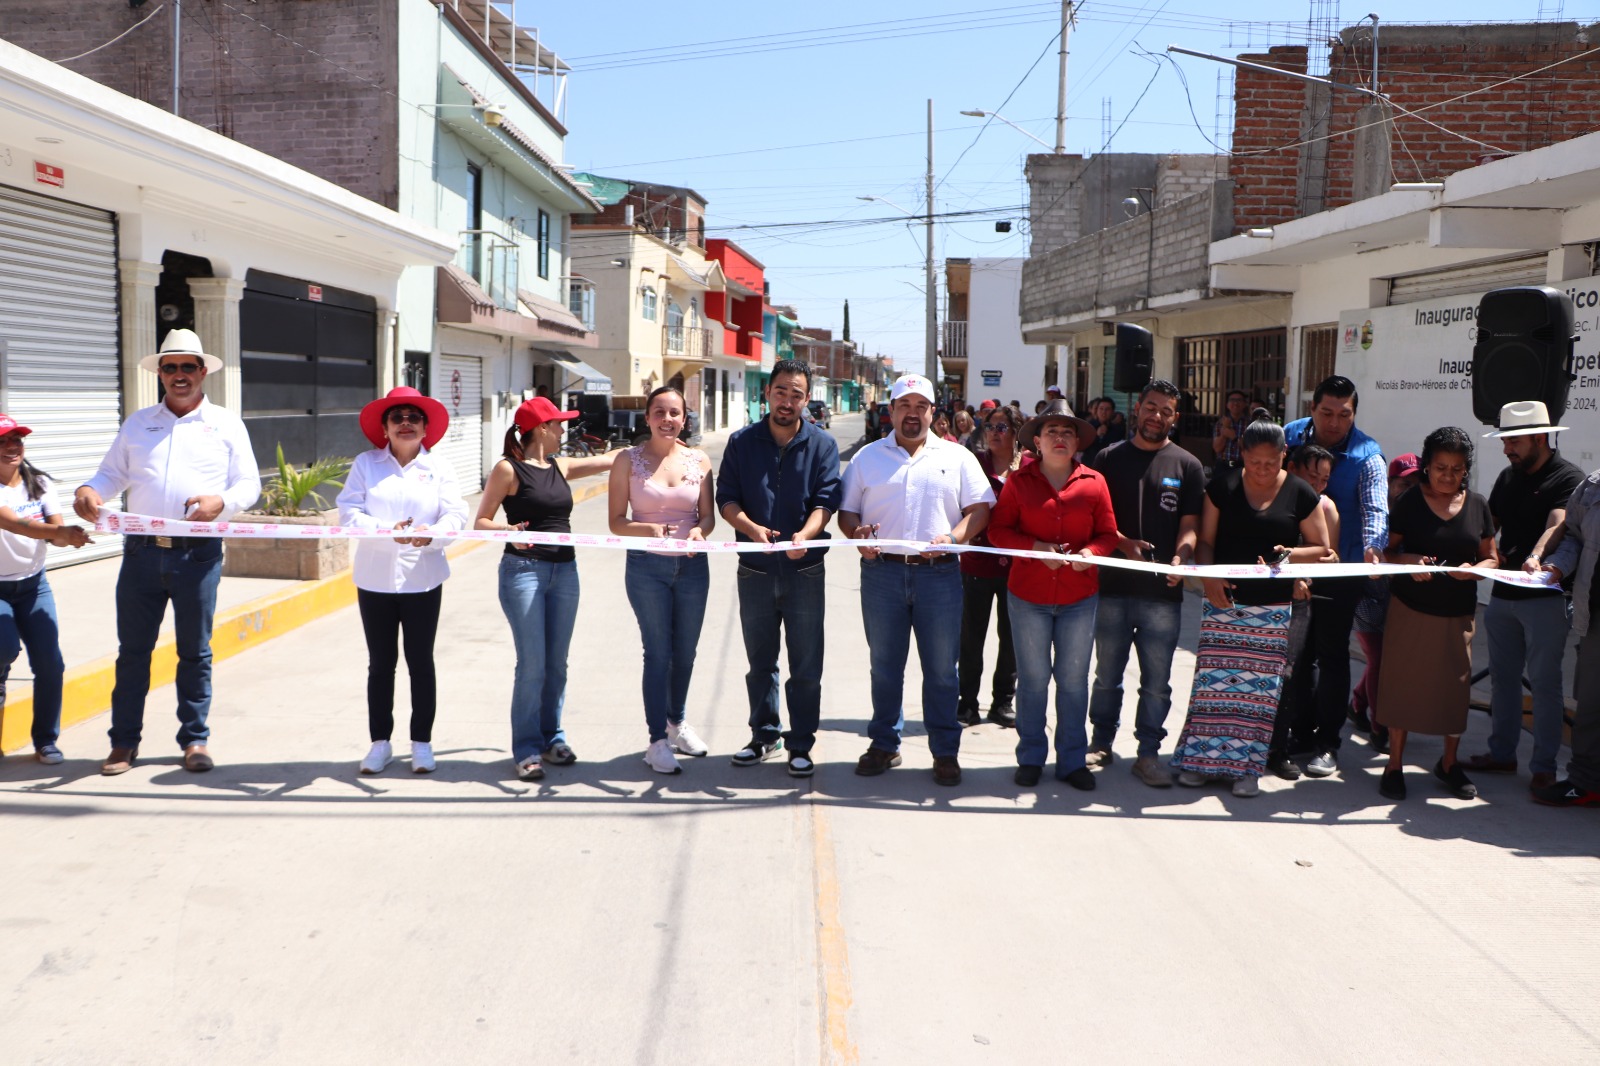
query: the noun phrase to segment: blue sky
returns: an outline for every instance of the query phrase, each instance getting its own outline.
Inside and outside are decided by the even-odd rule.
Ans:
[[[794,304],[805,324],[839,329],[845,298],[850,299],[853,337],[907,367],[923,365],[921,226],[869,221],[896,215],[894,208],[857,197],[881,196],[909,211],[922,211],[926,99],[934,99],[936,212],[983,212],[939,224],[935,256],[1026,256],[1024,227],[997,234],[995,219],[1025,217],[1024,155],[1045,149],[1007,125],[961,116],[961,110],[995,110],[1047,143],[1055,138],[1057,4],[994,0],[857,3],[817,0],[804,4],[647,5],[519,2],[516,15],[575,68],[569,82],[567,162],[604,174],[693,187],[707,198],[710,235],[731,237],[765,263],[775,302]],[[1102,150],[1109,116],[1113,151],[1206,151],[1218,115],[1219,64],[1180,57],[1188,94],[1171,64],[1141,56],[1173,44],[1228,55],[1308,40],[1312,10],[1334,13],[1336,28],[1353,24],[1374,8],[1329,0],[1235,0],[1222,15],[1197,0],[1088,0],[1070,37],[1067,149],[1084,154]],[[1456,21],[1531,21],[1542,14],[1539,0],[1456,0],[1448,9]],[[1372,0],[1384,23],[1437,21],[1444,6],[1435,0]],[[1567,0],[1564,17],[1592,23],[1600,14]],[[1221,133],[1226,144],[1232,101],[1223,99]],[[1544,0],[1542,16],[1552,17],[1558,4]]]

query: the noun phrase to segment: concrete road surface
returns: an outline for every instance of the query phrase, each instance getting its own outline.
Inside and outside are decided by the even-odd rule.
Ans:
[[[354,773],[365,747],[364,644],[351,608],[217,666],[212,774],[188,775],[177,765],[171,688],[152,693],[142,761],[125,777],[100,778],[105,719],[68,731],[61,768],[13,757],[0,764],[0,832],[8,875],[0,902],[0,1061],[7,1063],[595,1063],[1440,1062],[1600,1062],[1600,824],[1593,812],[1541,810],[1526,800],[1526,778],[1484,777],[1479,803],[1449,800],[1420,767],[1410,774],[1412,799],[1397,807],[1377,795],[1377,760],[1360,740],[1346,742],[1337,778],[1268,783],[1254,800],[1213,789],[1153,791],[1130,777],[1131,735],[1090,794],[1051,782],[1023,794],[1011,783],[1013,734],[988,724],[966,731],[960,788],[936,788],[920,726],[915,659],[909,667],[906,765],[874,780],[850,772],[864,742],[868,681],[852,553],[829,558],[829,642],[817,777],[793,781],[780,761],[740,770],[727,759],[748,737],[732,559],[718,556],[692,691],[692,719],[714,751],[671,779],[645,768],[638,631],[623,592],[621,554],[588,552],[566,719],[580,762],[529,786],[512,775],[507,714],[513,657],[495,592],[497,553],[484,547],[455,562],[437,648],[441,685],[437,774],[414,776],[403,756],[379,778]],[[602,529],[605,503],[594,500],[576,513],[579,530]],[[1186,695],[1192,663],[1190,624],[1173,685]],[[1418,739],[1414,760],[1431,767],[1437,745]],[[1480,750],[1485,724],[1477,715],[1465,751]],[[849,439],[861,421],[840,417],[834,432]]]

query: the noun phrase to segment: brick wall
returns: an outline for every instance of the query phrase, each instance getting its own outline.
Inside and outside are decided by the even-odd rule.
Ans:
[[[1381,137],[1382,127],[1359,132],[1367,97],[1349,91],[1324,92],[1293,80],[1240,68],[1236,80],[1233,172],[1238,229],[1284,222],[1308,210],[1338,207],[1387,188],[1391,181],[1437,180],[1505,153],[1521,153],[1592,132],[1597,126],[1593,104],[1600,95],[1600,56],[1571,59],[1600,41],[1600,28],[1568,22],[1477,26],[1382,26],[1379,36],[1379,87],[1396,105],[1392,140]],[[1373,60],[1370,28],[1358,27],[1343,31],[1329,61],[1333,78],[1343,84],[1368,85]],[[1281,47],[1243,59],[1303,72],[1307,61],[1304,47]],[[1323,133],[1329,134],[1324,155],[1282,145]],[[1535,75],[1532,71],[1569,58],[1563,65]],[[1363,137],[1378,142],[1364,152]],[[1404,114],[1418,110],[1429,121]],[[1475,88],[1486,90],[1457,100]]]
[[[260,0],[240,7],[251,19],[210,0],[190,0],[182,7],[180,115],[392,208],[397,206],[397,137],[393,71],[398,53],[395,3],[364,0]],[[4,0],[3,36],[11,42],[54,61],[104,44],[146,16],[151,6],[134,9],[119,0],[64,3],[59,0]],[[172,25],[169,8],[124,39],[65,67],[121,92],[171,111]]]
[[[1024,323],[1070,317],[1103,308],[1138,309],[1146,305],[1147,297],[1208,287],[1208,244],[1231,229],[1233,215],[1229,183],[1224,180],[1188,197],[1090,235],[1045,255],[1030,257],[1023,265],[1021,316]]]

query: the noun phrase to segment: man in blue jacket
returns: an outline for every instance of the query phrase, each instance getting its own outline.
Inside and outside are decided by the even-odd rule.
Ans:
[[[745,679],[750,703],[751,741],[731,759],[736,766],[755,766],[787,748],[789,775],[803,778],[814,771],[811,752],[819,722],[825,610],[824,547],[765,553],[741,553],[736,577],[742,630],[749,666]],[[717,509],[743,542],[770,543],[829,539],[825,527],[839,506],[841,494],[837,443],[803,416],[810,394],[810,368],[802,361],[782,360],[775,363],[766,390],[769,414],[762,420],[734,433],[726,444],[716,488]],[[783,734],[779,714],[779,632],[787,645],[789,676],[785,688],[791,729]]]
[[[1325,492],[1333,501],[1340,519],[1338,554],[1341,562],[1380,562],[1388,540],[1387,469],[1379,444],[1354,426],[1358,400],[1356,386],[1350,379],[1334,374],[1315,387],[1311,416],[1284,426],[1289,449],[1305,444],[1319,444],[1334,455],[1332,474]],[[1334,774],[1351,689],[1349,639],[1366,578],[1316,579],[1310,631],[1304,649],[1294,668],[1289,689],[1291,750],[1310,754],[1304,772],[1316,778]],[[1311,683],[1313,662],[1317,668],[1314,692]]]

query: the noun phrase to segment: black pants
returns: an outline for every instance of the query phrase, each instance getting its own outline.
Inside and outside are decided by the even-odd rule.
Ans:
[[[1329,754],[1339,751],[1351,688],[1349,644],[1357,605],[1363,593],[1365,578],[1318,579],[1311,586],[1314,596],[1309,635],[1293,666],[1288,688],[1290,744],[1293,749]]]
[[[1310,600],[1293,601],[1288,640],[1286,668],[1281,680],[1279,702],[1268,754],[1275,756],[1288,754],[1291,746],[1291,720],[1294,714],[1295,704],[1292,694],[1300,660],[1308,644],[1313,615],[1313,610]]]
[[[1007,599],[1007,577],[991,578],[962,574],[963,602],[958,671],[960,707],[976,707],[984,670],[984,647],[993,603],[998,602],[998,656],[992,683],[993,704],[1012,705],[1016,691],[1017,673],[1010,626]]]
[[[412,713],[409,738],[414,742],[430,742],[436,707],[437,689],[433,652],[442,599],[442,585],[423,593],[381,593],[358,589],[358,605],[369,653],[367,692],[370,737],[373,742],[390,740],[393,729],[394,688],[402,633],[404,651],[410,682]]]

